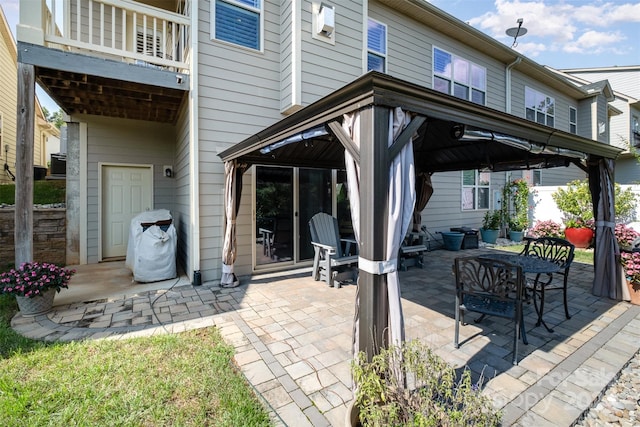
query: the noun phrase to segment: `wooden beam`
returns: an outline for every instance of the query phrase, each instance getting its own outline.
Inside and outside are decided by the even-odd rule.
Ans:
[[[18,62],[17,122],[15,201],[15,265],[19,267],[21,263],[33,261],[33,182],[34,178],[33,169],[34,144],[35,106],[35,71],[34,66]]]

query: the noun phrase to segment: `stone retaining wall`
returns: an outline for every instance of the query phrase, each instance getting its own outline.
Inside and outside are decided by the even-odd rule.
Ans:
[[[66,208],[53,208],[51,209],[34,209],[33,214],[34,227],[33,232],[33,257],[35,261],[48,262],[66,266]],[[12,265],[15,260],[14,237],[14,209],[0,209],[0,271],[4,271],[8,265]]]

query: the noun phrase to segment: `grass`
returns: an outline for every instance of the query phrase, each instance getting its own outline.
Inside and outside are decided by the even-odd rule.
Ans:
[[[232,362],[233,348],[223,342],[216,328],[207,328],[176,334],[132,339],[73,342],[69,343],[44,343],[23,338],[10,329],[9,320],[17,309],[14,298],[7,295],[0,295],[0,426],[58,426],[81,425],[156,426],[271,426],[267,413]]]
[[[574,262],[578,262],[588,264],[593,264],[593,258],[594,254],[593,249],[584,249],[576,248],[574,251]],[[515,252],[520,253],[524,248],[524,244],[518,244],[520,245],[500,246],[495,248],[506,251]]]
[[[33,204],[44,204],[65,203],[66,185],[66,180],[53,180],[49,181],[43,180],[38,181],[34,181],[33,198]],[[6,184],[4,185],[0,185],[0,204],[7,204],[11,205],[15,204],[15,184]]]

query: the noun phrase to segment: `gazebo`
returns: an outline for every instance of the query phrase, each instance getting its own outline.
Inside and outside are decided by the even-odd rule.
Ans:
[[[235,258],[235,218],[239,203],[242,173],[252,164],[299,166],[346,169],[354,230],[359,247],[359,276],[354,350],[365,350],[369,357],[378,352],[378,346],[403,341],[404,331],[396,258],[401,241],[410,225],[416,200],[415,189],[434,172],[476,169],[495,171],[550,168],[574,164],[588,173],[596,223],[593,295],[621,299],[621,277],[617,262],[619,251],[614,234],[614,161],[621,149],[542,125],[376,72],[371,72],[219,154],[225,163],[227,224],[223,254],[223,284],[234,282],[233,265]]]

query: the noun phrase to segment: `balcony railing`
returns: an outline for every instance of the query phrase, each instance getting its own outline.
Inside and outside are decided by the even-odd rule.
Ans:
[[[184,10],[172,12],[132,1],[120,0],[51,0],[46,2],[43,28],[45,45],[49,47],[73,51],[89,55],[116,59],[133,63],[187,73],[189,69],[190,23],[190,1],[184,2]]]

